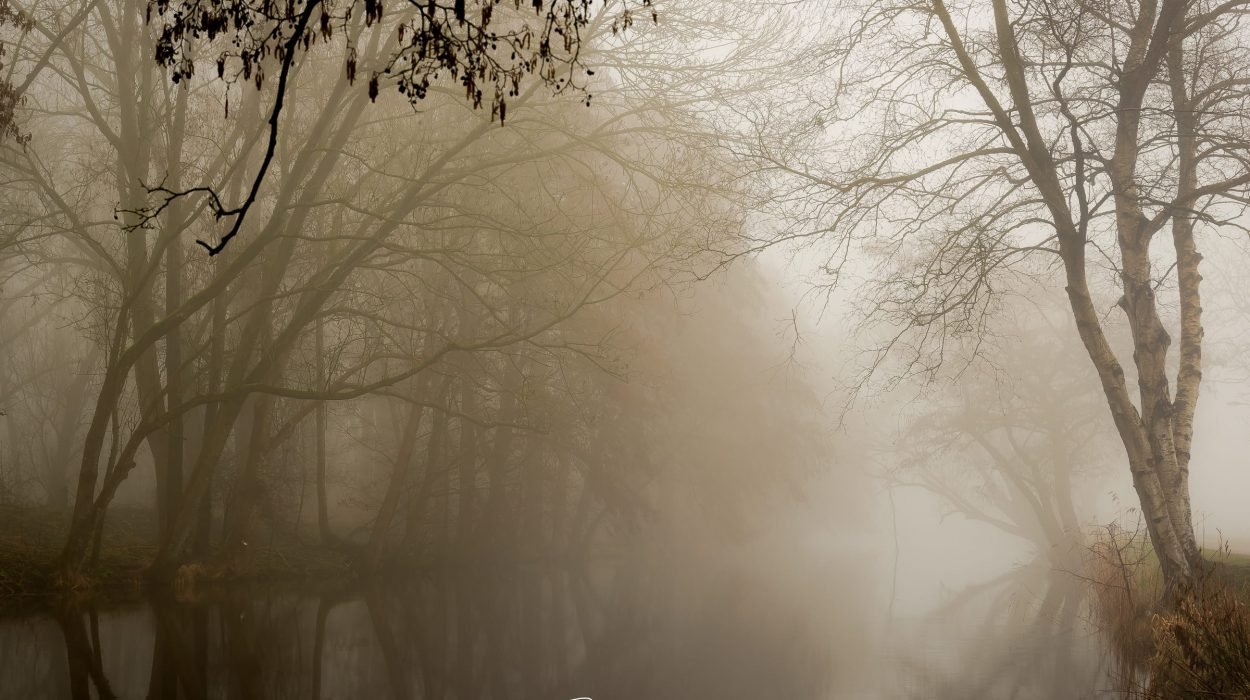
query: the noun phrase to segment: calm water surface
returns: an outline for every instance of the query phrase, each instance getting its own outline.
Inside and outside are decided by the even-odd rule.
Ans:
[[[278,592],[240,589],[199,602],[154,599],[142,604],[11,616],[0,619],[0,698],[475,698],[571,700],[838,698],[1116,698],[1099,638],[1085,626],[1078,588],[1024,571],[949,596],[924,615],[888,616],[890,586],[863,557],[847,553],[814,565],[781,566],[756,557],[715,562],[686,560],[597,566],[594,570],[536,569],[452,574]]]

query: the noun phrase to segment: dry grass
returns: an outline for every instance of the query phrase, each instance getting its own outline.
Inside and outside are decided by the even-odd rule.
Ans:
[[[1130,688],[1129,695],[1143,700],[1250,699],[1250,611],[1245,602],[1250,599],[1250,557],[1233,553],[1227,548],[1203,552],[1212,565],[1191,588],[1174,593],[1171,605],[1163,605],[1164,588],[1159,563],[1140,529],[1127,529],[1108,526],[1091,547],[1088,565],[1094,590],[1094,613],[1113,650],[1125,688]]]
[[[1145,667],[1154,651],[1154,638],[1151,621],[1155,606],[1162,593],[1162,577],[1148,545],[1139,531],[1109,527],[1091,545],[1087,567],[1093,584],[1094,614],[1099,626],[1107,636],[1121,673],[1126,678],[1135,676],[1137,670]]]
[[[1155,616],[1153,623],[1155,652],[1150,661],[1151,681],[1147,697],[1154,699],[1182,700],[1219,698],[1229,700],[1250,698],[1250,611],[1226,586],[1219,582],[1207,581],[1184,593],[1168,612]]]
[[[52,572],[68,527],[68,513],[42,508],[20,508],[3,505],[0,509],[0,598],[12,603],[16,599],[47,596],[53,587]],[[148,542],[153,532],[144,512],[119,509],[116,513],[111,513],[105,529],[100,556],[93,571],[93,583],[111,588],[135,587],[154,549]]]

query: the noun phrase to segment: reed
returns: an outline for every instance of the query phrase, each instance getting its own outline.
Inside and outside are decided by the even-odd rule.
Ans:
[[[1250,610],[1245,602],[1250,599],[1250,559],[1233,553],[1227,545],[1204,553],[1209,563],[1191,585],[1166,595],[1158,563],[1142,529],[1111,526],[1102,529],[1090,547],[1087,569],[1093,592],[1093,612],[1112,649],[1124,695],[1140,700],[1250,700]]]

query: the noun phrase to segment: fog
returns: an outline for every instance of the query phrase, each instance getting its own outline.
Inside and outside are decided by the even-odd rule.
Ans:
[[[375,2],[371,0],[0,1],[0,697],[913,698],[1236,697],[1250,658],[1184,644],[1192,612],[1227,594],[1233,621],[1244,621],[1250,573],[1246,280],[1250,138],[1243,73],[1250,46],[1237,3],[963,3],[598,0]],[[1234,650],[1248,626],[1228,623]]]

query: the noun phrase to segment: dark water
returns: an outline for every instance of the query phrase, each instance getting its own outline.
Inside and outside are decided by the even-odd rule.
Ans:
[[[1069,588],[1027,575],[954,596],[926,615],[892,620],[884,615],[888,601],[870,563],[851,555],[786,570],[758,563],[669,561],[595,567],[593,571],[528,569],[435,575],[276,592],[241,588],[197,602],[154,599],[142,604],[37,613],[0,619],[0,698],[495,698],[568,700],[838,698],[1052,698],[1113,697],[1099,640],[1081,624],[1080,600]]]

